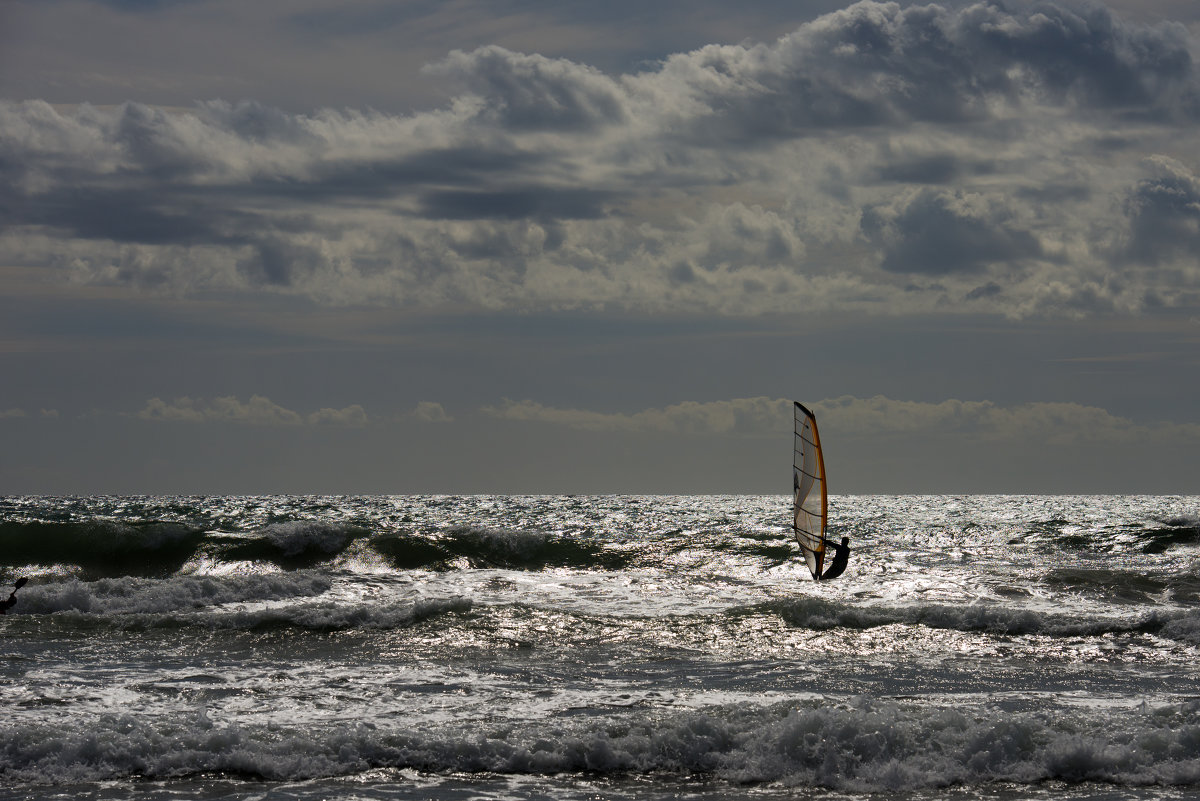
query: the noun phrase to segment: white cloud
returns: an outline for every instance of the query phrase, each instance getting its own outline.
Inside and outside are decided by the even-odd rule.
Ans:
[[[535,54],[516,53],[497,46],[486,46],[470,52],[454,51],[444,60],[426,69],[431,74],[452,77],[464,83],[479,101],[474,109],[476,114],[505,128],[536,131],[571,131],[592,129],[622,123],[626,118],[627,95],[618,82],[592,68],[563,59],[551,59]]]
[[[415,419],[426,422],[440,423],[453,421],[453,417],[448,414],[440,403],[428,401],[422,401],[417,404],[411,415]]]
[[[246,403],[231,395],[207,400],[184,397],[168,402],[156,397],[150,399],[137,416],[143,420],[168,422],[209,423],[213,422],[273,426],[289,426],[329,424],[357,426],[366,425],[369,419],[362,407],[356,404],[340,409],[323,408],[306,416],[277,404],[263,396],[253,395]]]
[[[307,416],[306,420],[310,424],[321,424],[359,426],[364,426],[370,421],[362,405],[354,404],[342,409],[323,408]]]

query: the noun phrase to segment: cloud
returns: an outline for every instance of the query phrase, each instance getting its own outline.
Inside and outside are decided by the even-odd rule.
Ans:
[[[1130,233],[1127,245],[1127,254],[1141,263],[1157,264],[1182,258],[1194,261],[1200,254],[1200,179],[1184,165],[1170,158],[1160,156],[1146,160],[1150,176],[1141,180],[1129,194],[1125,202],[1125,209],[1130,221]]]
[[[23,418],[27,416],[25,411],[23,409],[15,408],[10,408],[8,409],[0,409],[0,419],[4,419]]]
[[[882,395],[867,399],[845,396],[813,404],[823,428],[857,436],[925,435],[930,436],[964,436],[984,440],[1027,440],[1040,443],[1061,444],[1075,442],[1127,442],[1142,438],[1166,441],[1178,438],[1200,439],[1200,425],[1188,423],[1139,424],[1098,407],[1062,402],[1037,402],[1001,407],[989,401],[962,401],[953,399],[935,403],[892,400]]]
[[[867,0],[809,22],[774,42],[711,45],[672,55],[635,73],[609,75],[585,64],[492,46],[451,53],[427,69],[460,89],[439,109],[403,115],[348,109],[292,113],[253,102],[206,101],[187,111],[130,103],[115,107],[0,101],[0,250],[11,264],[44,269],[51,281],[124,286],[177,295],[212,292],[297,294],[324,303],[525,311],[584,309],[649,313],[749,315],[826,311],[889,314],[999,313],[1015,317],[1144,312],[1154,306],[1191,303],[1199,296],[1194,175],[1162,148],[1182,154],[1200,148],[1200,74],[1189,53],[1198,45],[1181,25],[1136,26],[1100,6],[1057,3],[904,6]]]
[[[601,190],[530,187],[488,191],[460,190],[439,190],[426,193],[419,199],[422,216],[435,219],[533,219],[546,221],[568,219],[595,219],[605,216],[605,204],[611,200],[611,193]]]
[[[528,400],[518,402],[508,401],[497,407],[484,407],[483,413],[501,419],[546,423],[580,430],[706,434],[733,434],[764,435],[778,432],[783,422],[790,421],[792,401],[760,397],[707,403],[685,402],[660,409],[651,409],[631,414],[609,413],[572,409],[556,409]]]
[[[717,135],[742,139],[791,136],[832,128],[850,129],[927,122],[949,124],[988,120],[1009,109],[1045,103],[1136,112],[1153,116],[1193,116],[1197,110],[1196,78],[1183,26],[1135,27],[1126,24],[1101,5],[1075,9],[1062,4],[1030,4],[1012,12],[999,4],[977,3],[958,10],[933,4],[908,6],[866,1],[820,18],[771,45],[709,47],[668,59],[662,72],[692,101],[689,107],[705,109]]]
[[[305,420],[310,424],[319,424],[357,426],[365,426],[370,420],[361,405],[354,404],[342,409],[323,408],[309,415]]]
[[[263,396],[253,395],[246,403],[233,396],[219,397],[208,401],[186,397],[167,402],[157,397],[151,398],[137,416],[144,420],[162,422],[208,423],[216,422],[266,426],[291,426],[327,424],[357,426],[366,425],[369,420],[363,408],[357,404],[341,409],[323,408],[306,416],[278,405]]]
[[[1138,424],[1100,408],[1075,403],[1037,402],[1003,407],[989,401],[964,401],[952,399],[935,403],[896,400],[881,396],[866,398],[846,396],[811,403],[825,437],[963,437],[980,441],[1018,440],[1054,444],[1089,442],[1126,442],[1148,438],[1155,441],[1200,440],[1200,424],[1184,423]],[[553,408],[528,400],[484,408],[483,413],[496,418],[602,432],[651,432],[673,434],[714,434],[744,436],[783,436],[792,429],[792,400],[760,397],[710,402],[689,402],[627,414]]]
[[[448,414],[440,403],[427,401],[423,401],[418,403],[416,407],[411,414],[412,418],[422,421],[436,423],[451,422],[454,418]]]
[[[618,82],[592,68],[565,60],[517,53],[495,46],[487,46],[470,52],[454,51],[443,61],[426,69],[432,74],[454,78],[466,85],[479,101],[474,111],[479,117],[509,129],[537,131],[584,131],[621,123],[627,118],[627,95]]]
[[[1002,201],[973,194],[924,189],[909,196],[896,199],[891,205],[865,208],[862,219],[863,232],[883,251],[882,268],[890,272],[942,275],[958,271],[975,272],[990,264],[1020,262],[1040,255],[1041,249],[1036,239],[1028,232],[1013,224],[1013,215]]]

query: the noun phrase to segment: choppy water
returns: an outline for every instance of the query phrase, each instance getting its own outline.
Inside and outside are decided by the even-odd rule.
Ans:
[[[1176,798],[1200,789],[1200,497],[840,497],[832,499],[833,536],[850,535],[855,552],[843,579],[812,583],[790,540],[788,497],[418,497],[0,498],[0,580],[32,579],[0,626],[0,793],[3,797],[369,799],[463,798],[638,799],[695,798]]]

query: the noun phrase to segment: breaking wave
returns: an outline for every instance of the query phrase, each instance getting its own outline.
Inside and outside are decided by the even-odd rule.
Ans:
[[[329,577],[312,573],[277,573],[262,575],[238,576],[185,576],[159,581],[133,578],[123,579],[102,579],[88,582],[76,580],[27,586],[21,593],[19,604],[11,615],[42,615],[71,612],[100,615],[143,614],[174,614],[184,610],[206,609],[228,604],[285,600],[318,596],[330,589],[332,583]]]
[[[114,627],[118,629],[185,628],[248,630],[292,628],[320,631],[403,628],[444,614],[467,612],[472,608],[471,600],[459,598],[347,603],[321,598],[333,586],[330,577],[309,571],[247,576],[188,576],[159,581],[140,579],[103,579],[89,583],[76,580],[27,587],[21,594],[19,607],[11,613],[14,620],[23,616],[51,616],[51,622],[63,625],[82,624]]]
[[[206,537],[203,531],[183,523],[171,522],[127,522],[103,519],[93,519],[80,522],[33,521],[29,522],[0,521],[0,539],[5,545],[0,551],[0,564],[10,566],[71,564],[80,567],[86,575],[117,575],[166,576],[180,570],[194,555]]]
[[[279,607],[253,611],[239,610],[225,614],[204,616],[200,621],[200,625],[212,628],[256,630],[276,628],[293,628],[314,631],[341,631],[353,629],[389,629],[404,628],[448,614],[469,612],[473,603],[467,598],[449,598],[378,604],[350,604],[324,603]],[[193,624],[191,620],[184,620],[180,623]]]
[[[1165,525],[1161,528],[1150,529],[1141,534],[1142,543],[1142,550],[1146,553],[1152,554],[1163,553],[1176,546],[1200,544],[1200,520],[1193,517],[1177,517],[1163,521]]]
[[[628,713],[596,719],[550,720],[469,735],[366,724],[300,728],[224,725],[202,712],[181,720],[106,714],[81,725],[29,724],[0,729],[0,774],[5,782],[55,784],[135,778],[158,779],[221,775],[279,781],[350,775],[381,768],[406,768],[440,773],[622,776],[664,774],[745,784],[773,783],[854,792],[883,792],[1002,782],[1027,784],[1052,780],[1131,786],[1162,785],[1193,787],[1200,784],[1200,716],[1195,702],[1155,709],[1100,713],[1084,727],[1077,719],[1044,713],[1015,714],[995,709],[968,711],[907,706],[862,698],[834,706],[780,704],[762,707],[713,708],[705,712],[660,714]]]
[[[355,524],[306,520],[298,520],[274,523],[244,535],[212,535],[203,544],[202,553],[211,560],[219,562],[238,561],[265,562],[290,570],[310,568],[332,559],[349,548],[354,541],[368,537],[369,530]]]
[[[455,557],[465,558],[473,567],[498,567],[524,569],[538,569],[546,567],[567,567],[609,569],[619,568],[627,563],[628,557],[608,550],[598,543],[537,530],[521,529],[502,529],[478,527],[459,527],[450,530],[438,540],[438,545]]]
[[[1191,604],[1200,600],[1200,577],[1189,571],[1183,571],[1173,574],[1145,574],[1123,569],[1113,569],[1072,567],[1049,570],[1038,582],[1054,591],[1065,591],[1095,597],[1107,603],[1153,605],[1165,600],[1173,602]]]
[[[210,565],[237,563],[260,564],[286,570],[302,570],[333,563],[342,555],[358,550],[399,570],[423,569],[441,571],[469,568],[496,568],[538,570],[550,567],[609,570],[629,565],[633,557],[587,537],[525,529],[461,526],[421,533],[391,529],[380,531],[355,523],[302,520],[279,521],[243,532],[206,531],[183,523],[157,521],[133,523],[96,519],[83,522],[0,522],[0,537],[6,545],[0,554],[0,565],[10,572],[36,576],[39,572],[74,575],[86,579],[125,577],[165,578],[186,572],[200,560]]]
[[[1111,634],[1154,634],[1200,646],[1200,611],[1183,610],[1157,611],[1134,618],[1059,615],[995,604],[887,606],[847,606],[817,598],[780,600],[734,610],[734,614],[768,613],[777,615],[790,625],[798,628],[825,630],[838,628],[865,629],[898,624],[916,625],[932,628],[1010,636],[1041,635],[1056,637],[1084,637]]]

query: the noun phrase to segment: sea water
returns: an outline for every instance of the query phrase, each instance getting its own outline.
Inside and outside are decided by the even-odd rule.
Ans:
[[[12,497],[0,499],[0,584],[30,577],[0,625],[0,795],[13,798],[394,799],[1005,799],[1180,798],[1200,792],[1200,497],[861,496],[831,498],[831,538],[850,537],[853,554],[842,579],[814,583],[791,538],[789,497],[546,496],[228,497]]]

